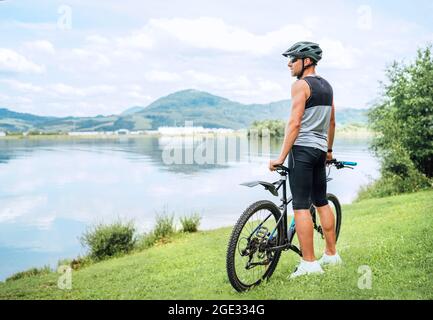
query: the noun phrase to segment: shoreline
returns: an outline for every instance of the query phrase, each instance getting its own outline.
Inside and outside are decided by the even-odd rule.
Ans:
[[[48,140],[76,140],[97,139],[104,140],[131,139],[135,139],[151,137],[188,137],[192,136],[211,137],[216,135],[221,136],[247,136],[247,129],[242,129],[231,132],[217,133],[219,132],[205,132],[183,133],[178,133],[164,134],[157,132],[147,132],[140,134],[86,134],[80,135],[58,134],[50,134],[28,135],[17,134],[2,136],[0,136],[0,141],[5,140],[39,140],[43,139]],[[360,138],[362,139],[374,137],[374,132],[365,128],[350,128],[342,127],[336,129],[335,135],[336,137],[353,138]],[[282,136],[273,136],[274,138],[285,138]]]

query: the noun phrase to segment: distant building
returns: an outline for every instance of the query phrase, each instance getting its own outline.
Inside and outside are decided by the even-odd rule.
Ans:
[[[136,131],[130,131],[130,134],[133,135],[139,135],[144,134],[144,131],[140,130]]]
[[[90,131],[84,131],[82,132],[68,132],[68,135],[71,136],[84,136],[99,135],[104,134],[104,132]]]
[[[127,135],[131,132],[127,129],[120,129],[116,131],[116,134],[121,135]]]
[[[159,127],[158,129],[158,133],[162,135],[185,135],[196,134],[217,133],[231,133],[235,130],[230,129],[220,128],[204,128],[201,126],[189,127],[185,126],[187,127]]]

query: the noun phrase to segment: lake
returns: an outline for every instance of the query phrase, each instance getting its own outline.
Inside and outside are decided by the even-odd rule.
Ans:
[[[261,187],[247,188],[238,184],[253,180],[276,181],[280,177],[267,169],[269,158],[275,159],[279,155],[282,139],[271,139],[269,149],[257,150],[239,148],[236,158],[214,164],[181,163],[169,164],[163,160],[168,145],[178,145],[183,142],[180,138],[148,136],[103,139],[80,138],[68,139],[0,139],[0,281],[18,271],[48,265],[56,268],[58,259],[75,257],[86,252],[80,245],[79,237],[88,226],[100,222],[108,223],[118,219],[128,220],[132,218],[140,231],[147,231],[152,228],[156,214],[174,214],[177,222],[179,217],[197,212],[202,216],[201,229],[210,229],[233,225],[246,206],[259,199],[279,200]],[[379,164],[368,149],[368,140],[364,138],[337,138],[334,145],[334,155],[337,159],[358,162],[356,169],[333,170],[330,175],[335,179],[328,184],[328,191],[337,195],[342,203],[349,203],[355,198],[359,188],[378,176]],[[195,150],[197,143],[185,144]],[[187,158],[186,151],[182,159]]]

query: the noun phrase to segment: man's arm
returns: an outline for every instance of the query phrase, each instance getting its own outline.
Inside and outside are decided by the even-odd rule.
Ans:
[[[294,143],[300,131],[302,118],[305,110],[305,103],[308,98],[310,89],[306,81],[296,81],[292,86],[291,92],[292,100],[292,109],[290,117],[286,129],[285,136],[281,152],[278,161],[284,162]]]
[[[330,122],[328,130],[328,150],[332,150],[334,140],[336,123],[335,118],[335,106],[333,101],[332,105]],[[332,151],[327,153],[327,160],[331,160],[332,158]]]

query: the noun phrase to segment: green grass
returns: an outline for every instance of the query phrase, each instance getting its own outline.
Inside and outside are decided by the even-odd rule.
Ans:
[[[344,266],[328,269],[324,275],[307,277],[290,280],[286,279],[300,259],[292,252],[284,252],[275,273],[269,281],[251,291],[241,294],[235,292],[231,287],[226,276],[225,265],[226,247],[231,228],[226,228],[189,234],[177,234],[170,243],[159,245],[134,254],[97,263],[72,272],[72,291],[57,289],[58,274],[38,275],[0,284],[0,299],[7,299],[433,299],[433,192],[428,191],[379,199],[366,200],[343,207],[343,222],[338,249],[344,261]],[[360,290],[357,285],[359,278],[358,267],[367,264],[373,272],[372,289]]]

